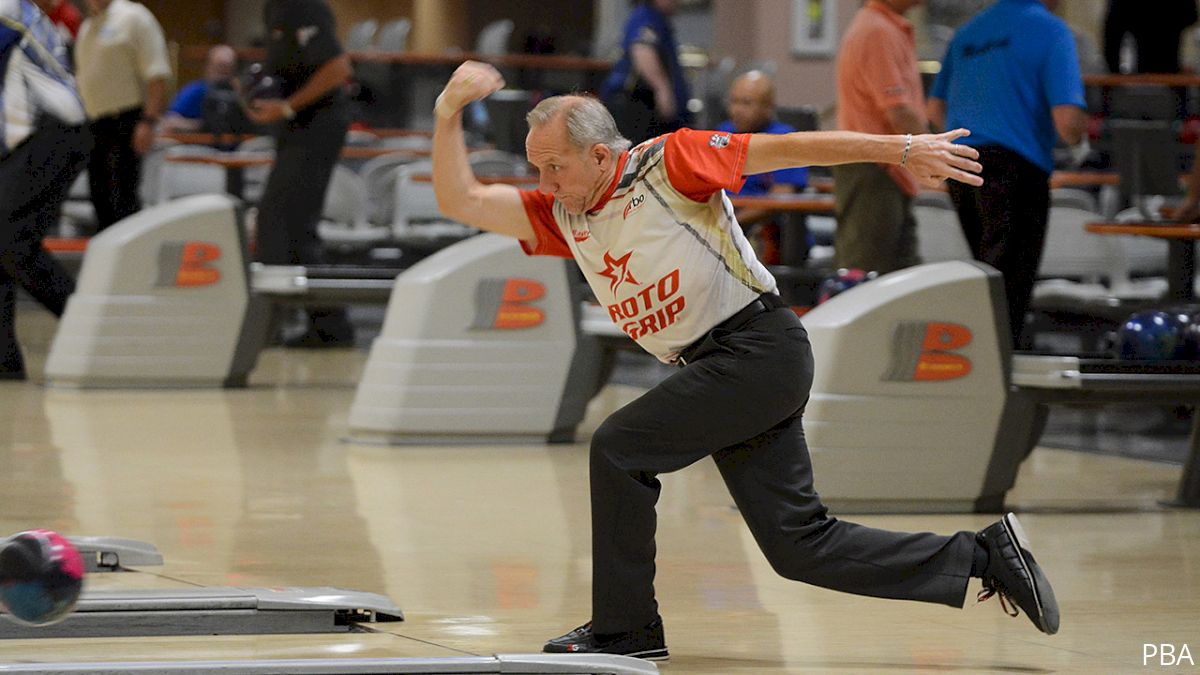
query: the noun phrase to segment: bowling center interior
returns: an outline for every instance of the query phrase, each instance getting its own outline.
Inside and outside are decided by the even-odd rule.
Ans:
[[[343,91],[351,122],[325,190],[315,257],[282,265],[260,259],[267,185],[279,152],[274,127],[207,111],[194,129],[159,127],[141,161],[138,212],[99,228],[86,171],[76,178],[41,244],[76,281],[61,318],[19,289],[14,320],[25,371],[0,386],[0,673],[651,673],[700,674],[959,672],[1099,673],[1195,666],[1200,627],[1200,318],[1195,257],[1200,221],[1170,217],[1200,186],[1200,23],[1179,30],[1178,73],[1140,71],[1128,41],[1106,61],[1107,0],[1047,2],[1074,35],[1086,114],[1086,147],[1056,144],[1044,243],[1028,307],[1013,342],[1003,273],[974,257],[948,189],[925,187],[910,200],[919,263],[884,272],[837,265],[838,186],[829,167],[809,167],[804,182],[785,195],[725,197],[730,212],[766,214],[743,232],[809,336],[815,367],[803,419],[816,489],[832,516],[887,530],[945,533],[982,530],[1004,513],[1016,512],[1061,606],[1062,630],[1049,636],[981,601],[973,578],[963,610],[833,592],[776,575],[712,461],[658,475],[656,591],[672,654],[661,663],[621,655],[541,653],[545,640],[589,619],[593,601],[589,441],[609,416],[688,366],[660,361],[633,341],[676,321],[675,280],[645,278],[627,308],[600,304],[574,260],[526,254],[516,240],[448,219],[440,210],[432,159],[438,95],[464,60],[492,64],[506,85],[462,115],[470,167],[482,182],[538,190],[539,170],[526,160],[527,112],[547,95],[599,92],[621,56],[626,23],[643,3],[620,0],[326,0],[353,73]],[[771,117],[800,131],[837,130],[840,39],[869,4],[904,5],[926,96],[933,88],[954,35],[991,0],[673,0],[668,15],[688,91],[689,128],[711,130],[731,118],[731,87],[750,71],[774,82]],[[171,70],[167,98],[202,77],[214,44],[232,46],[237,92],[269,91],[267,0],[140,0],[163,28]],[[345,331],[312,338],[314,316],[344,316]]]

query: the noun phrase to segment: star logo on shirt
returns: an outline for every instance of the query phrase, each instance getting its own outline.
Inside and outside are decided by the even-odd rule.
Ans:
[[[603,257],[606,268],[597,274],[610,280],[610,291],[615,295],[617,290],[623,282],[628,282],[634,285],[640,285],[628,270],[627,267],[632,254],[632,250],[619,258],[614,259],[607,250]]]

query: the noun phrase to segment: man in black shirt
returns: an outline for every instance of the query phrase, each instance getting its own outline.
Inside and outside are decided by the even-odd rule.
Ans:
[[[257,223],[258,256],[264,264],[309,264],[321,260],[317,227],[323,210],[325,194],[349,125],[349,105],[342,89],[352,76],[352,65],[337,40],[333,15],[325,0],[267,0],[264,11],[268,45],[266,72],[278,80],[282,99],[260,99],[251,104],[250,119],[260,125],[280,123],[275,164],[261,199]],[[291,346],[316,347],[350,345],[354,334],[342,308],[309,308],[308,332],[287,342]]]

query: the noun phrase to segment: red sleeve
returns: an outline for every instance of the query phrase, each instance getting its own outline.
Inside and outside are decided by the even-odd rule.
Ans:
[[[520,190],[520,196],[526,213],[532,226],[535,236],[535,241],[520,240],[520,243],[526,254],[572,258],[573,255],[553,215],[553,197],[537,191],[527,190]]]
[[[723,132],[683,129],[667,136],[664,151],[665,168],[671,185],[682,194],[695,201],[705,201],[714,193],[722,189],[735,193],[740,191],[746,177],[742,175],[749,143],[750,134],[734,134]]]

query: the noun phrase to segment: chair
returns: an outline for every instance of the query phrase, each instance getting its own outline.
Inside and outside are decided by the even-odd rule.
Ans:
[[[921,192],[914,199],[912,209],[917,225],[917,236],[918,250],[921,260],[927,263],[954,260],[973,261],[973,256],[961,228],[957,213],[949,196],[943,192]]]
[[[359,175],[344,166],[336,165],[327,188],[321,221],[318,225],[318,234],[323,242],[346,248],[357,248],[369,246],[387,240],[390,236],[389,228],[374,225],[367,219],[367,191],[365,183]]]
[[[396,152],[376,157],[364,163],[359,172],[366,189],[367,207],[367,221],[377,225],[390,225],[395,217],[395,193],[396,177],[400,168],[417,160],[409,152]]]
[[[166,149],[162,155],[163,161],[158,174],[158,188],[154,203],[161,203],[184,196],[217,193],[224,194],[226,190],[226,170],[216,165],[180,163],[169,161],[170,157],[204,155],[215,155],[221,151],[209,146],[199,145],[178,145]]]
[[[422,135],[406,135],[402,136],[394,136],[385,138],[379,141],[380,146],[396,150],[423,151],[427,151],[432,149],[432,138]]]
[[[256,203],[260,201],[273,166],[262,166],[243,169],[243,198],[249,203]],[[252,152],[269,154],[273,156],[276,148],[276,139],[272,136],[263,135],[250,138],[242,142],[236,149],[240,152]]]
[[[501,19],[488,24],[481,30],[476,39],[475,52],[482,55],[495,56],[509,54],[509,42],[515,26],[513,21],[509,19]]]
[[[392,53],[400,53],[407,50],[407,40],[410,33],[412,24],[408,18],[402,18],[387,22],[379,32],[373,48],[378,51]]]
[[[1099,218],[1099,208],[1097,198],[1087,191],[1076,188],[1055,188],[1050,191],[1051,206],[1055,206],[1075,208],[1095,212]]]
[[[392,223],[392,234],[401,248],[420,254],[427,254],[462,240],[477,233],[477,229],[447,219],[441,214],[432,182],[416,181],[415,176],[426,176],[432,171],[432,161],[420,160],[399,168],[396,176],[394,217]]]
[[[363,51],[370,48],[377,32],[379,28],[378,22],[373,19],[367,19],[356,24],[350,28],[344,45],[345,51]]]
[[[475,175],[480,176],[499,176],[503,177],[520,176],[528,176],[530,172],[527,160],[521,155],[500,150],[482,150],[473,152],[469,155],[468,160]]]
[[[1044,305],[1056,298],[1074,301],[1099,301],[1116,308],[1121,301],[1137,301],[1160,297],[1167,288],[1162,279],[1132,280],[1126,244],[1135,237],[1118,237],[1088,233],[1083,225],[1099,220],[1096,211],[1052,204],[1049,213],[1047,232],[1034,295]],[[1166,258],[1165,250],[1159,249],[1157,260],[1160,266]]]

